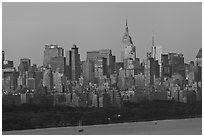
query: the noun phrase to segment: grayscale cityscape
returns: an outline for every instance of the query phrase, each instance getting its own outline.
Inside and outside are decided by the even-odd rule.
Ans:
[[[190,135],[202,135],[202,2],[195,2],[189,3],[183,2],[175,3],[165,2],[161,3],[115,2],[111,3],[107,2],[88,3],[60,2],[55,3],[47,2],[22,2],[2,2],[2,9],[2,130],[2,134],[43,135],[126,135],[132,134],[137,135]]]

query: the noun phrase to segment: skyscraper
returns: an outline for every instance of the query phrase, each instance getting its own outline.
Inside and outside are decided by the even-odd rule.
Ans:
[[[112,50],[110,49],[103,49],[99,50],[99,56],[98,57],[102,58],[106,58],[107,60],[107,75],[109,78],[109,75],[113,74],[115,69],[115,56],[112,55]]]
[[[71,51],[72,55],[72,60],[71,58],[72,62],[72,66],[71,64],[72,68],[71,66],[72,74],[72,78],[74,81],[78,81],[79,78],[81,74],[80,69],[81,71],[80,66],[80,54],[78,52],[78,47],[74,44],[71,50],[72,52]]]
[[[64,55],[64,49],[60,47],[57,47],[59,46],[55,44],[51,44],[49,45],[45,45],[44,56],[43,65],[44,67],[48,67],[48,66],[50,63],[51,58],[54,57],[58,56],[63,57]]]
[[[126,26],[125,33],[122,39],[122,49],[121,58],[123,63],[124,61],[124,68],[126,71],[128,75],[132,75],[132,76],[134,75],[134,71],[136,67],[136,49],[134,45],[133,46],[133,42],[131,36],[129,34],[127,22],[127,18],[126,20]]]
[[[160,76],[165,77],[170,77],[170,70],[168,58],[168,54],[162,54],[161,59],[162,68],[161,66],[162,75]]]
[[[64,78],[63,74],[59,73],[59,69],[57,69],[55,73],[53,75],[53,83],[54,87],[57,92],[64,92],[64,85],[63,76]]]
[[[27,71],[28,71],[31,65],[31,60],[27,58],[23,58],[21,59],[20,60],[20,64],[18,68],[19,74],[21,76],[25,74],[26,72]]]
[[[156,64],[154,59],[151,57],[151,53],[147,53],[147,58],[145,62],[145,76],[144,74],[145,78],[145,87],[150,88],[150,91],[152,91],[153,86],[154,88],[155,74],[155,64]]]
[[[55,71],[58,69],[59,69],[59,73],[63,73],[61,74],[65,75],[65,57],[61,56],[55,56],[57,57],[52,57],[50,61],[51,68],[54,72]]]
[[[99,49],[101,50],[93,51],[88,51],[87,54],[87,60],[89,60],[95,62],[99,59],[97,58],[106,58],[107,60],[107,69],[106,67],[107,71],[107,74],[106,74],[108,77],[112,74],[114,73],[116,65],[115,62],[116,59],[115,56],[112,55],[112,50],[110,49]]]
[[[66,52],[66,74],[64,75],[66,75],[68,80],[71,80],[71,63],[72,65],[71,56],[71,50],[67,51]]]
[[[10,68],[14,67],[13,62],[13,61],[8,60],[4,60],[3,65],[2,69],[3,68]]]
[[[202,48],[200,48],[196,56],[196,62],[195,60],[197,70],[196,73],[196,81],[199,82],[197,81],[202,81]]]
[[[89,83],[87,82],[94,82],[94,61],[88,60],[87,60],[83,63],[82,68],[82,74],[84,79],[84,83],[87,84]]]
[[[169,53],[168,55],[170,68],[170,72],[171,76],[175,73],[176,73],[180,74],[185,80],[185,69],[184,58],[183,54],[179,53],[181,54],[175,53]]]
[[[2,69],[2,89],[5,91],[12,91],[16,89],[17,85],[17,73],[15,68],[14,67],[12,68],[6,68]]]
[[[154,34],[152,37],[152,41],[151,54],[153,59],[158,61],[158,63],[160,70],[159,75],[160,77],[162,73],[161,69],[162,71],[161,65],[162,67],[161,62],[162,48],[162,46],[156,45],[155,46]]]
[[[26,78],[26,84],[27,88],[31,89],[32,90],[36,90],[36,83],[34,82],[36,82],[35,78]]]
[[[196,56],[196,63],[197,65],[202,67],[202,48],[200,48]]]
[[[97,78],[97,79],[99,83],[99,81],[105,74],[107,77],[107,58],[99,57],[98,57],[95,63],[95,68],[94,66],[95,70],[94,73],[95,71],[95,78]]]
[[[81,74],[80,63],[80,54],[78,52],[78,47],[74,44],[70,51],[67,51],[66,54],[66,63],[68,70],[68,78],[75,81],[79,81],[78,80]],[[72,78],[69,78],[70,77]]]
[[[21,59],[20,60],[20,65],[18,67],[19,74],[18,79],[18,86],[22,85],[20,86],[26,86],[26,79],[28,76],[28,72],[31,65],[31,60],[27,58],[23,58]]]
[[[2,68],[4,68],[3,65],[3,63],[5,59],[5,53],[3,49],[2,51]]]
[[[95,61],[99,55],[99,51],[98,50],[96,51],[88,51],[87,54],[87,58],[85,59],[93,61],[95,62]]]
[[[46,87],[48,91],[51,91],[53,88],[53,73],[51,69],[49,68],[45,70],[43,76],[43,87]]]

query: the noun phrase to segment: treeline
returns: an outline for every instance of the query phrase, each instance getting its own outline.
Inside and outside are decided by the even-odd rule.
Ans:
[[[171,101],[151,101],[153,102],[148,102],[132,103],[128,102],[124,104],[122,108],[113,108],[115,107],[107,108],[76,108],[65,106],[56,106],[30,105],[26,104],[19,106],[9,106],[11,107],[2,106],[2,131],[16,130],[33,129],[38,128],[42,128],[72,126],[77,126],[81,119],[83,125],[107,124],[112,123],[130,122],[143,121],[154,120],[171,119],[184,118],[197,117],[201,117],[202,113],[202,102],[196,102],[189,104],[182,103]]]

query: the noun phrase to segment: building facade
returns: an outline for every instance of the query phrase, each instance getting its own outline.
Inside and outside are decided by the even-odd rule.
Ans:
[[[94,65],[94,61],[88,60],[87,60],[83,63],[82,68],[82,75],[84,79],[84,84],[88,84],[90,82],[94,83],[94,72],[95,70]]]
[[[57,56],[63,57],[64,55],[64,49],[60,47],[57,46],[59,45],[53,44],[48,44],[46,45],[45,46],[44,54],[43,65],[44,67],[48,67],[50,63],[52,57],[59,57]]]
[[[20,60],[20,64],[18,68],[19,74],[21,76],[26,73],[29,69],[31,65],[31,60],[27,58],[23,58],[21,59]]]
[[[105,58],[107,61],[107,72],[106,76],[108,77],[112,74],[114,73],[116,64],[115,62],[116,60],[115,56],[112,55],[112,50],[110,49],[100,49],[102,50],[92,51],[88,51],[87,54],[87,60],[92,61],[95,63],[97,63],[98,58]]]
[[[124,64],[124,69],[126,70],[127,74],[127,76],[131,76],[130,75],[134,76],[134,72],[136,67],[136,48],[133,44],[133,42],[131,36],[129,34],[127,22],[127,19],[126,21],[126,26],[125,33],[122,39],[122,51],[121,55],[122,61]]]
[[[80,60],[80,54],[78,52],[78,47],[74,44],[72,48],[70,49],[72,50],[67,51],[66,54],[66,61],[67,73],[68,73],[67,75],[69,80],[78,81],[81,75],[81,70],[80,65],[81,67]]]
[[[62,73],[64,76],[66,72],[66,66],[65,62],[66,64],[65,60],[66,61],[65,57],[61,56],[55,56],[57,57],[52,57],[50,61],[51,68],[54,72],[55,71],[58,69],[59,73]]]
[[[4,68],[6,69],[2,69],[2,77],[3,75],[2,80],[2,87],[3,91],[6,91],[11,92],[15,90],[17,86],[17,73],[15,68]]]
[[[49,68],[45,70],[43,76],[43,87],[46,87],[48,91],[54,90],[53,89],[53,73],[51,69]]]

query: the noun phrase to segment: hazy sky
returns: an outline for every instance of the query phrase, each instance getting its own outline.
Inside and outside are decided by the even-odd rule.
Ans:
[[[68,3],[3,3],[3,9],[2,11],[3,19],[2,23],[3,27],[2,47],[6,54],[6,59],[14,61],[15,66],[19,65],[20,58],[30,58],[32,62],[42,66],[43,59],[44,44],[57,44],[65,49],[65,51],[68,50],[75,44],[79,47],[79,51],[81,55],[81,60],[85,60],[87,51],[107,48],[112,49],[113,54],[116,55],[117,61],[120,61],[121,40],[125,30],[125,19],[128,19],[129,32],[132,38],[137,51],[137,57],[144,59],[146,56],[146,52],[150,51],[151,45],[152,31],[154,30],[156,45],[163,45],[163,53],[174,52],[183,53],[186,61],[194,60],[198,51],[202,46],[202,3],[136,3]]]

